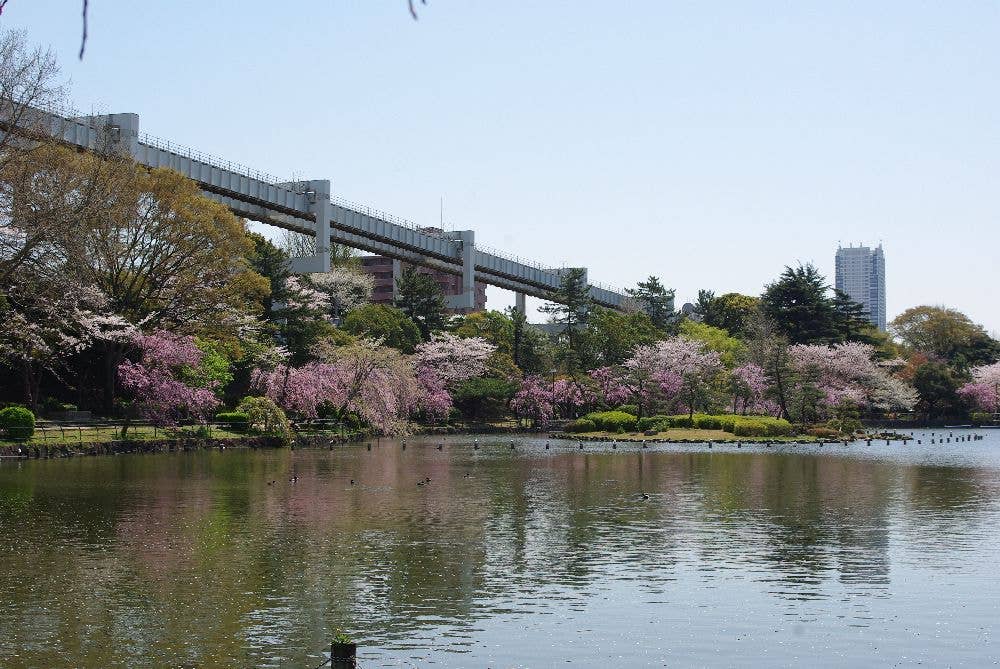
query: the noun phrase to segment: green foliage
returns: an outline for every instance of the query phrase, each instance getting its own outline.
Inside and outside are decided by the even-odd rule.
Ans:
[[[268,398],[264,397],[247,397],[240,402],[236,409],[236,413],[246,414],[248,427],[252,431],[262,434],[280,436],[286,443],[291,441],[291,427],[284,411]]]
[[[663,416],[655,416],[653,417],[643,417],[638,419],[637,424],[637,428],[639,431],[660,430],[663,428]]]
[[[870,326],[864,316],[863,308],[856,304],[845,294],[835,291],[832,297],[824,276],[810,263],[796,268],[786,267],[779,279],[768,285],[760,299],[760,307],[763,314],[773,321],[792,344],[836,343],[846,341],[861,341],[865,343],[874,343],[869,335]]]
[[[841,436],[840,430],[836,428],[819,426],[810,428],[806,432],[808,435],[822,439],[835,439]]]
[[[342,325],[343,330],[355,336],[382,340],[385,345],[411,355],[421,340],[421,334],[417,324],[399,309],[387,305],[369,304],[353,310],[347,314]]]
[[[195,344],[202,353],[202,357],[197,369],[186,369],[182,380],[189,385],[204,388],[214,388],[220,395],[225,387],[233,380],[232,365],[223,348],[220,344],[196,337]]]
[[[215,417],[215,421],[225,425],[231,430],[235,432],[242,432],[247,430],[251,419],[247,413],[234,411],[232,412],[226,412],[218,413]]]
[[[699,298],[696,310],[703,316],[703,322],[707,325],[725,330],[734,337],[743,337],[747,335],[750,322],[757,313],[759,302],[758,298],[737,293],[727,293],[717,297],[710,291],[699,291]]]
[[[891,322],[889,329],[908,348],[948,362],[954,368],[962,372],[970,366],[993,363],[1000,358],[1000,343],[989,336],[981,326],[972,322],[966,315],[956,310],[942,307],[919,306],[908,309]]]
[[[918,407],[929,416],[935,417],[960,415],[965,409],[963,403],[957,392],[961,384],[952,371],[947,365],[937,362],[926,362],[915,370],[913,385],[920,397]]]
[[[53,397],[46,397],[41,404],[44,413],[47,414],[60,412],[77,411],[79,407],[75,404],[62,402],[58,399]]]
[[[502,417],[505,412],[510,398],[515,390],[514,385],[505,379],[486,377],[475,377],[467,380],[460,384],[453,394],[453,401],[464,417],[481,420],[489,420]]]
[[[575,420],[568,423],[565,428],[567,432],[576,433],[594,432],[598,429],[596,424],[594,421],[587,418],[581,418],[576,420]]]
[[[337,629],[333,641],[334,644],[346,645],[353,644],[354,641],[350,635],[344,632],[340,629]]]
[[[453,328],[453,332],[460,337],[466,338],[479,337],[496,346],[497,350],[513,356],[514,352],[513,342],[515,325],[511,315],[495,310],[487,310],[466,315],[459,318]]]
[[[35,416],[33,412],[26,408],[17,406],[12,406],[0,410],[0,433],[9,438],[17,440],[28,440],[33,436],[35,425]]]
[[[722,364],[727,368],[733,368],[746,352],[746,345],[741,341],[731,336],[723,329],[694,321],[686,318],[679,326],[679,334],[688,339],[702,343],[707,349],[719,353]]]
[[[607,411],[603,412],[595,412],[587,414],[584,418],[593,422],[597,429],[612,432],[630,432],[636,430],[638,418],[634,415],[620,411]]]
[[[396,281],[397,295],[395,305],[418,326],[423,340],[429,340],[431,333],[443,329],[446,322],[446,305],[443,293],[439,285],[432,275],[419,271],[414,267],[408,266]]]
[[[678,428],[713,430],[720,430],[731,433],[737,436],[787,436],[795,433],[794,426],[786,420],[763,416],[721,415],[695,414],[693,416],[683,415],[661,416],[657,418],[661,430],[669,427]]]
[[[581,335],[581,360],[589,368],[620,364],[629,358],[633,350],[638,346],[651,343],[663,337],[661,331],[657,329],[648,315],[642,312],[624,313],[602,308],[595,308],[591,314],[587,328]]]
[[[615,412],[616,411],[622,412],[634,415],[639,415],[639,409],[638,405],[632,404],[624,404],[615,408]]]
[[[978,426],[986,424],[991,424],[993,421],[993,415],[989,413],[983,412],[973,412],[970,416],[971,421],[973,424]]]
[[[759,416],[738,416],[734,422],[732,433],[736,436],[763,437],[791,436],[795,434],[794,426],[785,419]]]
[[[563,272],[557,294],[559,301],[542,306],[539,311],[550,314],[552,322],[560,326],[559,339],[561,345],[557,352],[557,357],[567,370],[572,371],[580,369],[582,361],[582,343],[593,305],[590,295],[590,287],[586,280],[586,270],[581,268],[569,268]]]
[[[856,433],[862,429],[862,425],[860,419],[861,412],[858,406],[852,402],[845,401],[837,406],[835,417],[828,422],[827,426],[838,431],[839,433],[848,435]]]
[[[674,306],[675,290],[667,289],[661,283],[658,277],[650,276],[646,281],[638,283],[636,289],[626,289],[626,293],[638,302],[654,327],[665,332],[669,327],[674,315]]]

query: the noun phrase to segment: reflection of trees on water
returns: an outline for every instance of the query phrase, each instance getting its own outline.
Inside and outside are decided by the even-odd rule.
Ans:
[[[2,499],[31,502],[0,504],[0,531],[12,540],[22,570],[0,575],[0,625],[8,634],[0,643],[0,661],[17,648],[28,662],[46,666],[127,664],[138,656],[159,664],[178,659],[219,667],[281,656],[283,664],[305,664],[339,626],[352,629],[362,640],[376,635],[381,643],[403,642],[445,623],[459,629],[503,610],[538,610],[561,598],[587,598],[610,579],[634,579],[653,589],[672,579],[713,578],[717,573],[772,582],[771,592],[784,597],[824,597],[824,579],[869,589],[889,583],[889,532],[897,518],[939,536],[973,532],[994,507],[997,480],[992,470],[927,467],[794,454],[754,453],[565,452],[535,457],[486,448],[477,452],[457,447],[444,453],[416,444],[406,451],[391,443],[373,450],[230,452],[32,463],[19,470],[0,470]]]

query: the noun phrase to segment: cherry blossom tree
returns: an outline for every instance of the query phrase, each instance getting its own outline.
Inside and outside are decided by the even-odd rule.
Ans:
[[[130,340],[136,331],[134,327],[118,315],[109,312],[107,298],[93,286],[82,285],[68,276],[53,282],[37,276],[27,276],[22,274],[7,286],[5,298],[0,303],[0,362],[22,373],[25,401],[33,408],[37,403],[39,386],[43,371],[59,378],[72,357],[99,342],[122,342]]]
[[[543,425],[554,418],[554,406],[552,388],[552,383],[539,376],[527,376],[523,380],[519,390],[513,397],[511,401],[511,408],[519,417],[531,419],[535,425]]]
[[[369,424],[387,434],[404,433],[408,428],[408,417],[417,406],[422,394],[411,361],[405,356],[372,340],[360,340],[350,345],[337,346],[329,342],[321,342],[314,351],[319,360],[297,368],[280,365],[269,371],[258,371],[254,376],[254,387],[264,392],[266,396],[284,409],[309,417],[315,417],[320,404],[329,403],[339,418],[354,413]]]
[[[449,333],[434,333],[429,341],[418,345],[412,358],[422,395],[417,406],[435,419],[447,417],[453,405],[452,394],[461,382],[484,375],[491,357],[496,352],[496,346],[479,337],[462,338]]]
[[[730,375],[730,385],[732,392],[732,413],[749,414],[775,414],[780,411],[776,404],[767,398],[768,385],[766,374],[762,367],[752,362],[748,362],[733,369]]]
[[[142,415],[156,424],[163,425],[177,425],[181,420],[190,419],[204,421],[220,403],[212,387],[199,387],[191,384],[192,370],[196,369],[202,361],[203,353],[197,346],[193,337],[179,335],[161,330],[148,335],[137,334],[132,341],[142,354],[139,361],[124,360],[119,364],[118,373],[122,388],[131,394]]]
[[[583,410],[596,402],[598,397],[594,390],[577,379],[572,378],[568,379],[556,379],[551,386],[551,402],[562,417],[568,418],[578,414]]]
[[[681,407],[692,414],[696,407],[707,404],[710,387],[722,369],[719,353],[707,350],[703,343],[681,337],[672,338],[637,347],[628,360],[620,366],[595,370],[592,376],[598,383],[608,404],[615,404],[626,400],[636,403],[640,408],[640,413],[645,413],[647,407],[676,408]]]
[[[959,389],[959,393],[975,408],[985,412],[994,413],[1000,412],[1000,362],[976,367],[971,370],[972,381],[964,385]]]
[[[430,340],[417,346],[414,355],[415,366],[418,371],[438,376],[446,386],[451,388],[468,379],[483,375],[486,371],[489,360],[496,350],[496,346],[479,337],[462,338],[449,333],[434,333]]]
[[[833,408],[846,403],[882,410],[908,410],[916,404],[917,396],[914,390],[876,363],[874,346],[857,342],[847,342],[830,346],[820,345],[794,345],[788,349],[794,374],[791,393],[798,420],[808,420],[829,415]]]

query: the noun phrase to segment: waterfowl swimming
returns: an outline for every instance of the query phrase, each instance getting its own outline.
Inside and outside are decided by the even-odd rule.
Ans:
[[[352,479],[350,479],[350,485],[353,486],[355,485],[355,481],[352,477]]]
[[[443,450],[443,443],[439,443],[437,447],[438,451]]]
[[[649,495],[645,493],[642,494],[642,499],[646,500],[649,499]]]

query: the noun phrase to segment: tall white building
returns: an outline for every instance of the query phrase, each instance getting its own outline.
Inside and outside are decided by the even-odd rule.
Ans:
[[[853,300],[863,305],[868,313],[870,322],[884,332],[886,328],[885,274],[885,261],[882,247],[880,243],[875,249],[863,246],[838,247],[835,260],[836,264],[836,288],[850,296]]]

